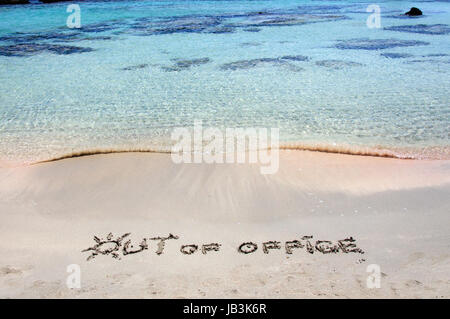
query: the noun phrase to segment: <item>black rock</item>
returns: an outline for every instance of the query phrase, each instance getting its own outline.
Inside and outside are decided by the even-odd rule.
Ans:
[[[418,16],[422,15],[422,11],[419,9],[415,7],[413,7],[409,10],[411,11],[406,12],[405,15],[412,16]]]
[[[0,0],[0,5],[8,5],[25,4],[29,4],[29,1],[27,0]]]

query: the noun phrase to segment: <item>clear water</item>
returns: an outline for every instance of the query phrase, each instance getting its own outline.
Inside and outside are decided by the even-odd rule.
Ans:
[[[289,0],[247,1],[91,1],[80,2],[82,29],[69,29],[66,25],[68,3],[0,6],[0,162],[31,163],[85,151],[106,150],[168,150],[171,144],[170,135],[172,128],[193,125],[194,120],[203,120],[203,127],[279,127],[282,144],[286,147],[357,153],[364,150],[375,155],[383,150],[398,157],[409,156],[417,158],[449,158],[450,108],[450,38],[449,27],[450,1],[377,1],[381,8],[381,28],[368,28],[366,7],[372,2],[350,1],[293,1]],[[421,8],[425,15],[417,18],[404,18],[399,15],[413,6]]]

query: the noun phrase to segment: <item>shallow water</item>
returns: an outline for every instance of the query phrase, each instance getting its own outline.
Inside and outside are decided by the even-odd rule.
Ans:
[[[283,147],[339,152],[421,158],[449,158],[450,108],[450,31],[448,21],[450,1],[409,2],[405,1],[377,1],[381,8],[381,28],[368,29],[366,8],[372,2],[350,1],[106,1],[80,2],[82,29],[66,28],[68,3],[0,6],[0,161],[27,163],[45,160],[80,152],[102,150],[144,150],[167,151],[171,146],[170,134],[175,126],[192,126],[195,120],[203,120],[203,127],[279,127]],[[425,16],[408,19],[400,15],[413,6],[421,8]]]

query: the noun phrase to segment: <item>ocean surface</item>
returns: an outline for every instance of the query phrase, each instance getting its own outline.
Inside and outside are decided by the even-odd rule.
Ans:
[[[33,163],[84,152],[141,150],[146,151],[168,151],[173,143],[169,137],[174,127],[192,127],[195,120],[202,120],[204,127],[256,127],[279,128],[282,147],[359,154],[383,155],[422,159],[450,159],[450,1],[343,1],[297,0],[145,1],[87,1],[7,6],[0,6],[0,163]],[[66,21],[70,13],[65,11],[70,3],[79,3],[81,10],[81,28],[67,28]],[[381,28],[368,28],[366,21],[371,13],[365,10],[372,4],[378,4],[381,10]],[[401,15],[413,6],[418,7],[425,13],[420,17],[408,17]]]

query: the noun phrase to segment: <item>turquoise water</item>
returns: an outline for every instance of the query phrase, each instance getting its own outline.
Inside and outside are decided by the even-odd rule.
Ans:
[[[80,1],[82,29],[69,29],[66,25],[68,3],[0,6],[0,162],[30,163],[86,151],[105,150],[169,150],[171,145],[170,134],[175,126],[192,126],[195,120],[203,120],[203,127],[279,127],[281,143],[286,147],[356,153],[363,151],[372,154],[388,153],[400,157],[450,159],[450,96],[450,29],[449,25],[450,1],[411,2],[407,1],[376,1],[381,9],[381,28],[368,28],[366,7],[374,2],[348,1],[197,1]],[[425,16],[406,19],[400,15],[413,6],[421,8]]]

